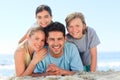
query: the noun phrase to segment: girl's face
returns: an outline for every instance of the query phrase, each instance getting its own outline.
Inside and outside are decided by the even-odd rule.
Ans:
[[[33,49],[36,51],[38,51],[44,47],[45,37],[45,36],[44,32],[40,31],[35,32],[30,38],[29,36],[28,40],[29,44],[32,48]]]
[[[52,20],[52,16],[50,16],[49,12],[45,10],[44,10],[41,12],[37,13],[36,17],[37,21],[37,22],[40,26],[44,28],[48,26],[51,22]]]
[[[69,22],[68,28],[67,26],[69,34],[74,38],[78,39],[82,38],[83,34],[83,30],[84,26],[80,18],[76,18],[72,20]]]

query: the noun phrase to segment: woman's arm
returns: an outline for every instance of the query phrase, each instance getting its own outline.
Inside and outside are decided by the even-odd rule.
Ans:
[[[21,73],[22,75],[25,70],[25,58],[23,49],[18,49],[20,50],[16,50],[14,55],[15,67],[16,72],[16,76],[21,76]]]
[[[38,51],[36,55],[35,53],[35,55],[27,68],[25,68],[25,63],[26,65],[25,60],[25,58],[24,51],[16,51],[15,56],[15,64],[16,72],[16,76],[20,77],[21,76],[28,76],[32,75],[34,69],[37,63],[43,59],[46,55],[47,51],[46,49],[44,49],[40,50],[39,53]]]

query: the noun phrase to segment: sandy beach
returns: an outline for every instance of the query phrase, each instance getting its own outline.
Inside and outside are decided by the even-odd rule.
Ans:
[[[16,77],[12,76],[10,77],[0,76],[0,80],[120,80],[120,71],[116,71],[111,70],[107,71],[97,71],[92,73],[88,72],[79,72],[74,75],[70,76],[54,76],[40,77],[33,77],[29,76],[21,77]]]

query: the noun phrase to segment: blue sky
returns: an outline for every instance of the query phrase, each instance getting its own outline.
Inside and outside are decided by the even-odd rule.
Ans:
[[[13,54],[18,43],[18,41],[26,32],[32,24],[36,21],[35,16],[35,11],[36,7],[42,4],[46,4],[50,6],[52,10],[53,14],[53,21],[59,21],[65,24],[65,21],[64,21],[67,15],[73,12],[82,12],[84,15],[88,26],[93,27],[96,31],[100,39],[101,43],[98,47],[98,51],[100,52],[109,51],[120,51],[120,46],[119,48],[120,42],[120,35],[119,37],[120,31],[120,9],[120,0],[90,0],[71,0],[73,1],[67,0],[18,0],[13,0],[7,1],[9,0],[4,0],[0,2],[0,54],[5,53],[9,53]]]

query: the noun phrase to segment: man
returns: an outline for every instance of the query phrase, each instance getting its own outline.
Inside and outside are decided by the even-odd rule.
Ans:
[[[79,56],[80,56],[77,48],[74,44],[67,42],[66,43],[65,29],[64,25],[58,22],[53,22],[48,28],[47,26],[46,32],[47,42],[49,47],[48,48],[48,52],[46,57],[36,65],[36,67],[34,71],[35,75],[32,76],[41,76],[56,75],[61,75],[59,76],[66,75],[71,75],[75,73],[76,71],[80,71],[83,70],[83,66],[81,60]]]

